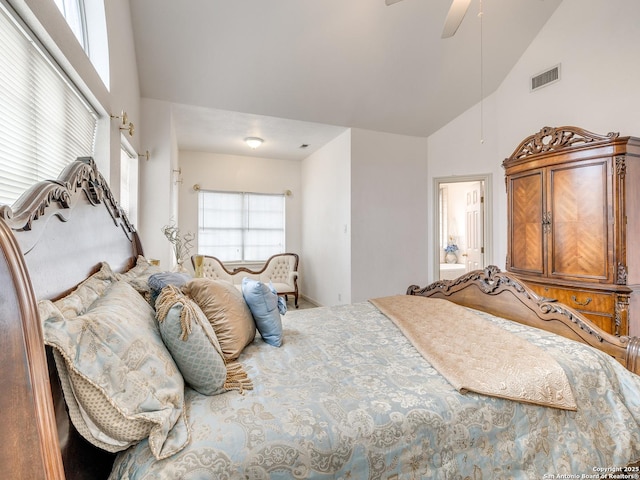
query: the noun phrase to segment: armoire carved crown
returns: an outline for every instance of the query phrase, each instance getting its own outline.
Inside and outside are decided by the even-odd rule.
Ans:
[[[524,158],[528,156],[556,150],[560,150],[580,144],[588,144],[596,142],[605,142],[619,137],[619,132],[610,132],[606,135],[601,135],[593,133],[578,127],[569,126],[553,127],[545,126],[538,132],[524,139],[507,160]]]

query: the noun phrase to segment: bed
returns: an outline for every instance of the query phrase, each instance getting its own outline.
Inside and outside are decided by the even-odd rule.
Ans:
[[[136,232],[119,208],[91,158],[74,161],[55,181],[43,182],[25,193],[13,206],[0,208],[1,285],[0,316],[3,393],[0,397],[5,442],[0,457],[0,468],[7,478],[87,479],[198,478],[311,478],[394,479],[431,478],[541,478],[545,476],[623,474],[637,479],[640,443],[640,339],[608,335],[569,307],[537,296],[512,276],[493,267],[427,286],[410,286],[406,293],[360,303],[289,312],[282,317],[284,345],[275,348],[256,336],[237,358],[252,382],[252,389],[236,389],[215,395],[203,395],[185,386],[183,414],[189,437],[183,448],[159,460],[145,439],[113,455],[87,442],[72,423],[50,347],[45,348],[37,302],[63,298],[107,263],[114,272],[125,275],[135,269],[144,253]],[[454,345],[458,370],[471,370],[487,360],[476,356],[476,351],[514,353],[507,366],[518,370],[530,362],[516,360],[530,344],[552,356],[569,382],[569,390],[554,389],[554,400],[574,397],[575,407],[539,406],[534,400],[515,401],[465,390],[435,368],[439,360],[424,357],[439,344]],[[469,342],[453,329],[454,322],[464,330],[467,321],[484,331]],[[429,320],[430,324],[422,345],[411,331]],[[395,310],[398,304],[412,312],[412,324]],[[547,391],[533,391],[534,395],[549,396]]]

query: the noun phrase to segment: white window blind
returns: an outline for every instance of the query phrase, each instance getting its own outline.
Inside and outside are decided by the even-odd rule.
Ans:
[[[46,179],[55,179],[66,165],[80,156],[93,156],[97,116],[67,78],[49,57],[34,37],[0,3],[0,204],[11,204],[28,188],[36,182]]]
[[[198,253],[215,256],[223,261],[264,261],[272,255],[285,252],[285,197],[281,194],[264,194],[233,192],[200,191],[199,202]]]

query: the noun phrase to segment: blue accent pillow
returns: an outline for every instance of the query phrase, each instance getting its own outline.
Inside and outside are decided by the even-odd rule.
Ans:
[[[262,282],[245,277],[242,282],[242,290],[243,296],[250,310],[256,324],[257,329],[265,342],[278,348],[282,343],[283,332],[281,319],[278,307],[278,296],[273,289]]]
[[[285,298],[281,296],[278,296],[276,291],[274,287],[270,284],[269,287],[273,293],[275,293],[277,297],[278,301],[278,309],[280,314],[282,315],[286,314],[287,310],[287,306]]]

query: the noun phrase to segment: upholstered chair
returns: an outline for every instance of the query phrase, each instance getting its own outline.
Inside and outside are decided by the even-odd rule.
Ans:
[[[195,255],[191,257],[193,266],[203,277],[232,282],[237,288],[241,288],[243,278],[248,277],[262,282],[273,287],[279,295],[288,299],[288,295],[294,295],[294,303],[297,309],[299,293],[297,284],[299,257],[296,253],[284,253],[271,256],[260,270],[254,270],[244,267],[239,267],[232,270],[227,269],[218,258],[207,255]],[[202,265],[197,267],[197,258],[202,256]]]

